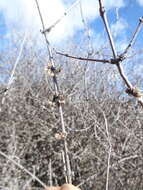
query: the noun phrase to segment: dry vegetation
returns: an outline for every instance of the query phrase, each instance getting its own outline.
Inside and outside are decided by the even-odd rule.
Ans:
[[[112,83],[108,83],[107,76],[112,74],[112,70],[108,71],[108,75],[105,71],[107,66],[102,66],[98,67],[92,63],[87,67],[96,68],[91,71],[90,79],[87,84],[88,98],[85,96],[84,79],[84,65],[70,60],[61,60],[64,66],[63,70],[59,75],[59,82],[65,96],[64,115],[66,125],[69,154],[72,172],[73,184],[81,184],[81,188],[85,189],[98,190],[105,189],[108,156],[111,145],[111,158],[109,180],[109,187],[112,189],[133,189],[131,190],[143,189],[143,125],[142,108],[133,102],[131,98],[123,97],[122,92],[117,92],[115,87]],[[40,75],[35,72],[38,67],[31,58],[30,60],[22,60],[19,66],[20,70],[16,72],[16,77],[6,97],[5,103],[1,106],[0,129],[0,150],[22,165],[34,174],[46,184],[50,184],[49,165],[51,161],[52,171],[52,180],[54,185],[60,184],[64,184],[64,177],[62,156],[63,144],[62,139],[58,138],[61,132],[61,125],[57,107],[48,103],[52,96],[51,85],[45,79],[41,71]],[[29,186],[40,188],[39,184],[31,178],[28,175],[2,156],[0,156],[0,174],[1,172],[0,183],[1,189],[15,190],[22,189],[28,190]],[[3,93],[1,93],[0,97],[2,101]]]
[[[54,59],[57,66],[61,65],[62,69],[58,76],[58,83],[65,98],[65,104],[62,105],[66,131],[67,133],[66,139],[68,146],[68,151],[72,174],[72,183],[79,186],[81,189],[98,190],[108,189],[117,190],[143,190],[143,110],[141,105],[135,102],[134,98],[127,96],[124,85],[121,81],[116,69],[113,65],[74,60],[54,54]],[[28,50],[25,49],[25,56],[22,57],[16,69],[13,80],[8,91],[4,92],[7,82],[10,77],[18,48],[16,46],[13,51],[0,55],[3,64],[0,70],[3,82],[1,82],[0,93],[1,110],[0,111],[0,189],[5,190],[37,190],[41,189],[41,185],[24,171],[18,167],[12,162],[2,155],[3,153],[36,176],[44,183],[48,185],[61,185],[65,183],[65,176],[63,158],[63,142],[64,140],[61,127],[61,119],[55,102],[51,103],[54,94],[54,90],[52,86],[52,79],[45,72],[44,67],[47,63],[47,59],[45,55],[38,53],[35,49],[28,46]],[[106,48],[102,46],[100,52],[93,51],[92,57],[102,57]],[[137,76],[132,73],[135,83],[143,84],[143,77],[138,80]],[[33,48],[35,44],[31,42]]]

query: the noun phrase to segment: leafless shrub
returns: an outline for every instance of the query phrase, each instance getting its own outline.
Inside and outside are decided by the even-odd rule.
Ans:
[[[15,162],[21,165],[45,184],[50,185],[52,180],[53,185],[60,185],[64,184],[66,175],[64,170],[63,155],[63,140],[65,136],[68,146],[68,151],[72,174],[72,183],[84,189],[98,190],[105,189],[114,189],[118,190],[123,189],[143,189],[143,169],[142,164],[143,152],[142,148],[143,144],[143,125],[142,108],[136,104],[132,98],[126,96],[122,89],[124,85],[118,81],[118,73],[116,75],[112,66],[94,64],[90,62],[86,64],[77,60],[66,59],[55,55],[56,64],[60,63],[62,67],[58,79],[58,83],[62,88],[62,92],[65,98],[65,103],[63,106],[63,114],[67,134],[63,134],[61,127],[61,120],[58,111],[58,107],[52,102],[54,89],[51,85],[51,79],[45,77],[44,65],[47,59],[44,55],[40,56],[37,51],[32,48],[27,57],[22,57],[14,75],[14,79],[8,90],[4,82],[0,89],[0,101],[5,100],[1,105],[0,116],[0,151],[9,156],[13,162],[0,155],[0,188],[8,190],[12,189],[16,190],[21,189],[27,190],[32,189],[41,189],[40,184],[26,173],[22,168],[18,168],[14,163]],[[12,68],[5,68],[5,63],[0,70],[8,73],[4,81],[8,81],[11,74]],[[9,64],[13,66],[16,57],[15,52],[10,54]]]

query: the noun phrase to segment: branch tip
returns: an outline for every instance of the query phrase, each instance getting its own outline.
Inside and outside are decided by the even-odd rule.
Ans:
[[[139,20],[142,24],[143,23],[143,16],[139,18]]]

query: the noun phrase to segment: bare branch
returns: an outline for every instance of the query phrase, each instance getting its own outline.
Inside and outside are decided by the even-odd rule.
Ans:
[[[99,7],[100,15],[101,16],[105,26],[106,30],[109,40],[113,54],[114,59],[118,58],[117,57],[117,55],[114,42],[113,39],[110,29],[107,18],[105,8],[104,8],[102,0],[99,0],[99,4],[100,8]]]
[[[57,75],[55,74],[54,74],[53,70],[56,71],[55,65],[53,57],[52,49],[51,48],[50,43],[47,36],[45,32],[43,33],[44,35],[47,46],[49,58],[49,62],[47,68],[49,68],[50,69],[52,74],[51,76],[53,80],[54,87],[55,93],[53,97],[53,98],[55,97],[56,102],[55,102],[58,107],[61,121],[62,132],[64,135],[63,134],[64,151],[65,166],[66,170],[66,183],[72,183],[72,181],[71,168],[68,154],[68,150],[66,136],[65,137],[66,132],[64,119],[63,114],[62,102],[64,101],[63,98],[61,99],[60,91],[57,79]],[[45,26],[44,23],[40,9],[38,2],[38,0],[35,0],[39,14],[41,21],[43,29],[43,31],[45,30]],[[64,160],[63,161],[64,163]]]
[[[124,161],[137,158],[138,157],[140,157],[138,155],[134,155],[132,156],[126,157],[119,160],[118,163],[124,162]]]
[[[4,152],[0,151],[0,155],[1,155],[10,161],[15,165],[17,166],[29,175],[34,179],[40,184],[42,185],[42,187],[46,188],[46,183],[45,185],[42,181],[29,171],[23,166],[8,156],[7,156]]]
[[[104,111],[102,110],[103,109],[98,106],[98,109],[102,112],[104,119],[105,123],[105,127],[108,141],[109,146],[108,153],[107,167],[106,182],[106,190],[110,189],[109,188],[109,181],[110,169],[111,165],[110,167],[111,155],[112,147],[110,134],[109,131],[108,123],[107,118]]]
[[[76,0],[63,14],[60,18],[56,20],[54,24],[53,24],[49,27],[46,29],[44,29],[40,32],[43,33],[43,34],[47,32],[49,33],[62,19],[66,16],[67,16],[68,12],[79,3],[80,0]]]
[[[118,72],[119,70],[120,75],[124,81],[127,86],[127,87],[132,89],[134,87],[132,85],[125,74],[123,68],[121,64],[117,64]]]
[[[49,165],[49,182],[50,186],[53,186],[52,177],[52,162],[50,158]]]
[[[135,42],[142,27],[143,23],[143,17],[139,19],[139,24],[138,24],[136,29],[132,37],[132,38],[129,43],[125,50],[121,55],[123,57],[125,57],[129,50]]]
[[[27,33],[26,31],[22,42],[21,45],[19,53],[13,67],[10,78],[9,79],[6,89],[4,93],[4,95],[2,99],[2,104],[4,104],[5,100],[5,96],[6,96],[11,85],[12,84],[14,75],[16,71],[17,66],[20,60],[24,46],[25,43],[28,35],[28,31]]]
[[[56,54],[57,54],[67,57],[74,59],[86,61],[98,62],[105,63],[111,63],[112,65],[112,61],[110,60],[102,59],[104,60],[96,59],[88,58],[78,57],[70,55],[63,53],[57,51]]]
[[[107,18],[105,9],[103,5],[103,1],[101,0],[99,0],[99,8],[100,14],[101,16],[106,29],[106,30],[109,40],[113,55],[114,59],[112,60],[116,62],[115,63],[118,69],[120,75],[123,80],[129,89],[132,91],[134,88],[128,79],[124,72],[123,68],[120,63],[123,61],[122,56],[118,56],[116,52],[116,50],[110,29]],[[141,97],[139,100],[137,99],[139,103],[143,106],[143,101]],[[135,37],[133,37],[133,41],[134,41],[137,31],[135,34]],[[141,21],[139,22],[142,22],[142,18]],[[135,97],[133,94],[132,95]],[[132,42],[131,43],[132,45]]]

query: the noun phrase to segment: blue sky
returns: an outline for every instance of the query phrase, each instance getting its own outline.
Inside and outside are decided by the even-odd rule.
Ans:
[[[38,15],[34,0],[0,0],[0,50],[7,47],[9,41],[12,40],[14,31],[19,32],[23,32],[28,31],[32,40],[40,38],[41,35],[39,31],[41,28],[41,24]],[[115,5],[115,0],[104,0],[105,6],[108,11],[107,13],[113,33],[115,34],[115,38],[117,42],[121,48],[120,42],[122,42],[123,49],[127,44],[134,30],[138,23],[139,18],[143,15],[143,0],[117,0]],[[59,24],[52,31],[49,36],[50,41],[56,46],[56,44],[59,48],[59,44],[63,43],[67,43],[67,40],[80,37],[84,28],[81,19],[78,3]],[[100,35],[103,31],[103,24],[99,16],[98,7],[98,0],[82,0],[83,13],[86,20],[88,24],[91,35],[93,40],[93,44],[98,41],[101,42]],[[69,7],[75,0],[39,0],[39,2],[43,15],[46,27],[47,27],[54,23],[54,21],[62,15],[65,9]],[[143,34],[143,30],[142,30],[137,41],[138,45],[142,46]],[[117,12],[119,16],[119,20],[117,20]]]

